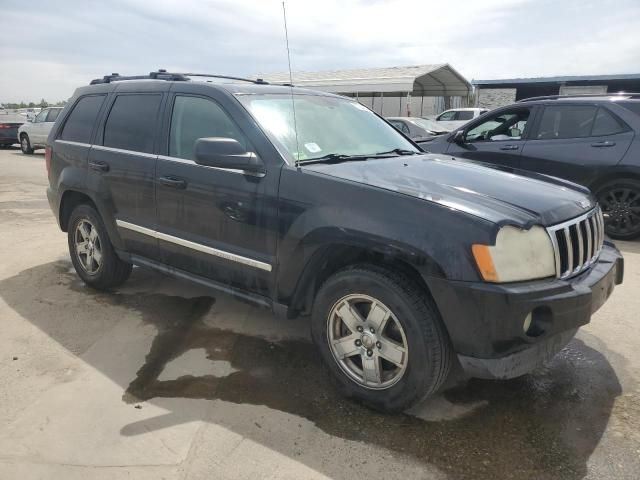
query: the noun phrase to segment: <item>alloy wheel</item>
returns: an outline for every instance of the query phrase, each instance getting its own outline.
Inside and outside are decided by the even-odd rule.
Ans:
[[[377,299],[363,294],[353,294],[344,297],[337,301],[332,308],[328,318],[327,333],[330,350],[334,358],[342,370],[354,381],[365,388],[374,389],[387,389],[400,380],[406,371],[408,360],[408,344],[403,327],[389,308]]]
[[[606,222],[606,229],[608,234],[616,236],[621,236],[632,235],[640,231],[640,192],[632,188],[620,186],[606,191],[600,198],[600,202]]]
[[[83,219],[77,224],[74,236],[74,244],[76,255],[81,265],[85,272],[91,275],[95,275],[101,267],[103,258],[101,241],[97,231],[94,225],[90,221]]]

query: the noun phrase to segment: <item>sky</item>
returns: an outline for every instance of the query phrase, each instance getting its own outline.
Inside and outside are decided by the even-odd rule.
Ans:
[[[296,71],[449,63],[469,80],[559,75],[640,73],[640,0],[599,1],[581,0],[437,0],[286,0],[292,68]],[[111,72],[134,75],[162,68],[172,71],[191,71],[246,76],[287,70],[281,0],[199,0],[32,0],[25,2],[1,0],[2,24],[0,28],[0,102],[37,101],[43,98],[50,102],[68,99],[75,88]]]

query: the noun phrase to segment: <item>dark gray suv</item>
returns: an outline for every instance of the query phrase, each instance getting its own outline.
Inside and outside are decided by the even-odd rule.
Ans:
[[[611,94],[595,96],[561,96],[539,97],[523,100],[515,104],[489,112],[449,134],[420,144],[424,150],[503,166],[508,168],[525,169],[566,179],[588,187],[594,192],[604,212],[607,234],[613,238],[630,239],[640,236],[640,94]]]

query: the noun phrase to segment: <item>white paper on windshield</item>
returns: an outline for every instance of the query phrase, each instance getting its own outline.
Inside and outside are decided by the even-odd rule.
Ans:
[[[307,150],[312,153],[317,153],[321,151],[321,149],[317,144],[313,142],[308,142],[310,143],[305,143],[304,145]]]

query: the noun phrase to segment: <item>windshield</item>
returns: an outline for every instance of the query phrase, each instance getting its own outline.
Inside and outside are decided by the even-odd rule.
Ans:
[[[431,120],[419,118],[412,120],[415,124],[424,129],[428,131],[435,132],[440,132],[445,133],[450,131],[444,128],[436,122]]]
[[[346,99],[316,95],[293,95],[274,94],[262,94],[258,95],[239,95],[238,98],[272,139],[292,161],[320,158],[332,154],[353,156],[372,155],[381,152],[387,152],[399,149],[419,153],[417,149],[391,126],[359,103]],[[297,140],[294,126],[293,103],[295,101],[295,122],[297,129]]]

